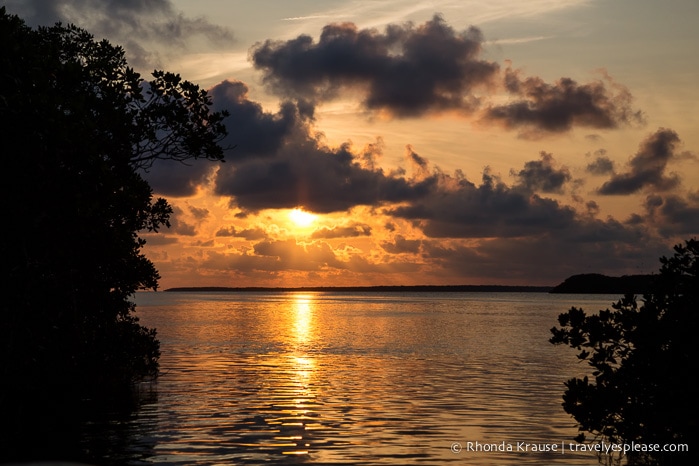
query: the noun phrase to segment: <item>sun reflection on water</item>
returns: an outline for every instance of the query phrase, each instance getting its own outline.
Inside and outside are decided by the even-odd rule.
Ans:
[[[571,438],[578,432],[560,409],[560,388],[576,362],[561,363],[549,349],[546,324],[557,315],[548,297],[517,297],[497,302],[453,296],[402,297],[360,296],[337,297],[313,292],[213,296],[208,300],[152,306],[147,324],[159,328],[164,348],[161,362],[166,371],[159,382],[158,401],[139,416],[150,463],[225,464],[409,464],[439,465],[466,460],[448,448],[454,441],[557,440]],[[479,464],[592,464],[587,457],[495,454],[490,452],[468,458]]]
[[[287,382],[277,385],[275,392],[279,403],[276,407],[280,409],[276,416],[268,420],[269,424],[276,425],[279,430],[274,439],[281,455],[301,458],[309,455],[312,442],[312,432],[319,427],[317,407],[319,394],[316,380],[316,360],[308,353],[308,349],[314,346],[314,294],[292,294],[285,310],[287,314],[287,324],[291,331],[288,343],[290,351],[280,362],[279,369],[287,372]]]
[[[311,338],[312,329],[313,321],[312,323],[313,313],[312,306],[313,304],[312,295],[308,294],[295,294],[293,297],[293,317],[294,321],[293,325],[296,342],[300,344],[307,344]]]

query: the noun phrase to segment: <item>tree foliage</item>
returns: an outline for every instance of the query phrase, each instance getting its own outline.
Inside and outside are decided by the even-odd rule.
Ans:
[[[155,231],[168,224],[172,210],[164,199],[154,199],[151,188],[139,173],[158,159],[186,160],[200,158],[217,161],[223,160],[223,150],[218,144],[226,133],[223,123],[224,113],[211,112],[208,93],[175,74],[156,71],[148,82],[127,65],[123,50],[72,25],[29,29],[19,17],[7,15],[0,7],[0,119],[3,162],[2,214],[5,220],[2,260],[4,284],[0,333],[0,404],[4,415],[21,415],[27,407],[21,400],[50,403],[61,393],[88,396],[121,390],[139,378],[157,375],[159,347],[155,331],[139,325],[130,296],[139,289],[156,289],[159,276],[153,264],[143,255],[140,231]]]
[[[552,328],[551,343],[567,345],[579,351],[578,358],[586,362],[593,368],[592,376],[567,380],[563,408],[577,420],[581,433],[577,440],[585,441],[585,431],[600,440],[616,443],[653,445],[689,444],[689,453],[667,452],[629,452],[628,464],[697,464],[688,459],[697,457],[697,392],[694,380],[698,369],[696,343],[699,306],[699,241],[692,239],[674,247],[675,255],[661,258],[662,265],[651,290],[646,293],[640,306],[635,296],[629,294],[613,305],[612,309],[589,315],[579,308],[573,308],[558,317],[560,328]]]

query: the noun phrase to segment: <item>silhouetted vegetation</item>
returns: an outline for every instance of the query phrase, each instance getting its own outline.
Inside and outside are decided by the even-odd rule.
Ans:
[[[578,358],[587,362],[593,369],[592,376],[567,380],[563,408],[577,420],[581,434],[577,441],[586,441],[585,432],[605,442],[645,445],[689,445],[689,452],[640,451],[628,453],[628,464],[678,465],[697,464],[697,392],[694,380],[698,369],[696,343],[699,308],[699,241],[693,239],[675,247],[675,254],[669,258],[661,258],[662,268],[639,306],[635,295],[628,295],[612,306],[613,310],[605,310],[589,316],[581,309],[573,308],[558,317],[561,328],[552,328],[551,343],[568,345],[579,351]]]
[[[127,66],[123,50],[104,41],[95,41],[89,33],[74,26],[59,25],[30,29],[16,16],[7,15],[0,7],[0,125],[3,159],[2,213],[5,220],[2,260],[4,286],[0,334],[0,406],[3,423],[20,422],[40,429],[33,416],[79,399],[107,399],[122,402],[134,381],[158,374],[159,345],[155,330],[140,326],[130,298],[137,289],[156,289],[159,276],[153,264],[140,252],[144,242],[138,235],[141,230],[156,231],[167,223],[172,210],[164,199],[153,199],[151,188],[138,172],[158,159],[186,160],[192,158],[222,160],[223,152],[218,143],[226,133],[221,121],[226,115],[210,112],[210,99],[203,90],[173,74],[157,71],[148,83]],[[68,408],[58,410],[53,417],[70,413]],[[17,432],[20,425],[2,430]]]
[[[605,294],[642,294],[651,288],[655,275],[627,275],[619,277],[612,277],[600,274],[593,274],[584,274],[574,275],[568,278],[562,283],[553,288],[550,292],[555,293]]]

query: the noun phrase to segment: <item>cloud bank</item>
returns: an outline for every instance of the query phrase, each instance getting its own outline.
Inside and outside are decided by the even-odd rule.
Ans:
[[[360,29],[352,23],[327,24],[317,39],[305,34],[286,41],[268,40],[251,47],[250,58],[268,88],[281,98],[277,110],[270,111],[251,98],[247,84],[230,78],[209,89],[216,110],[226,110],[229,135],[222,145],[235,147],[224,164],[194,163],[192,167],[158,162],[145,176],[157,192],[176,199],[209,191],[229,201],[225,224],[211,228],[212,215],[208,209],[177,206],[168,237],[148,237],[150,244],[180,243],[198,247],[198,255],[176,264],[183,270],[194,266],[208,271],[240,273],[266,280],[290,271],[309,274],[331,273],[343,278],[353,273],[375,278],[390,273],[414,273],[423,282],[426,276],[442,282],[468,277],[527,282],[535,271],[540,281],[557,280],[581,271],[628,270],[636,265],[639,257],[665,254],[666,239],[699,232],[699,195],[681,191],[681,175],[670,170],[672,164],[691,158],[681,151],[678,133],[665,127],[647,136],[625,165],[601,150],[579,169],[602,184],[588,195],[642,196],[638,209],[625,220],[597,217],[602,210],[595,200],[582,198],[582,181],[574,178],[575,164],[562,164],[546,149],[510,171],[508,180],[487,167],[479,174],[447,173],[430,163],[429,156],[406,140],[405,166],[389,171],[379,165],[383,148],[381,136],[361,148],[348,141],[332,147],[317,129],[317,114],[327,102],[356,97],[365,116],[400,119],[456,116],[460,121],[516,132],[522,137],[539,140],[579,129],[610,130],[644,125],[644,113],[634,107],[631,92],[606,74],[588,83],[566,77],[550,82],[485,58],[483,33],[476,26],[457,32],[439,15],[421,24],[391,24],[382,29]],[[123,43],[142,64],[153,58],[143,44],[150,42],[184,47],[192,36],[215,44],[233,41],[232,32],[201,18],[187,18],[176,10],[171,0],[94,2],[86,0],[31,1],[20,4],[31,24],[71,21]],[[264,210],[299,208],[341,219],[305,232],[302,240],[260,221]],[[574,204],[564,202],[572,194]]]
[[[633,98],[629,90],[604,73],[603,78],[586,84],[580,84],[569,78],[561,78],[552,85],[537,77],[523,77],[521,71],[507,67],[503,73],[499,64],[482,58],[484,39],[480,30],[474,26],[458,33],[438,15],[418,27],[411,23],[387,26],[383,32],[373,29],[359,29],[352,23],[328,24],[323,30],[317,42],[307,34],[288,41],[266,41],[251,48],[251,59],[255,67],[263,73],[263,80],[277,95],[319,103],[337,98],[344,92],[356,92],[361,96],[362,106],[366,111],[399,118],[416,117],[450,111],[476,117],[481,123],[502,125],[505,129],[519,129],[521,136],[529,138],[569,131],[575,127],[613,129],[623,126],[644,124],[644,114],[632,107]],[[493,104],[491,97],[502,92],[510,101],[505,104]]]
[[[254,66],[263,72],[263,80],[279,95],[318,101],[334,98],[343,90],[355,88],[364,94],[363,106],[370,111],[383,111],[398,117],[413,117],[436,111],[453,110],[467,111],[477,106],[478,100],[473,91],[481,87],[492,85],[499,69],[497,64],[480,58],[483,40],[480,30],[474,28],[458,33],[438,15],[420,26],[409,24],[387,26],[383,33],[373,29],[360,30],[352,23],[331,24],[324,27],[317,44],[310,36],[304,35],[285,42],[269,40],[252,48],[251,55]]]

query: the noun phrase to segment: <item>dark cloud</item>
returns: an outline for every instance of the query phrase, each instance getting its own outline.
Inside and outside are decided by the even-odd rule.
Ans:
[[[146,171],[141,171],[141,175],[150,185],[157,194],[170,197],[180,197],[191,196],[197,193],[199,187],[207,184],[209,179],[216,169],[218,165],[206,160],[191,160],[185,163],[169,160],[156,160],[153,165]]]
[[[195,226],[186,222],[182,218],[184,214],[183,210],[175,206],[173,208],[173,212],[170,218],[170,227],[167,233],[172,233],[180,235],[189,236],[195,236],[197,233]]]
[[[429,166],[429,161],[425,158],[416,153],[411,145],[406,145],[406,158],[413,171],[413,177],[416,179],[424,179],[430,175]]]
[[[146,240],[146,246],[164,246],[178,243],[179,239],[174,236],[163,234],[162,233],[168,231],[164,229],[159,233],[155,233],[145,232],[139,233],[139,237]]]
[[[427,160],[419,155],[415,152],[413,150],[412,146],[408,145],[406,149],[407,149],[407,156],[411,162],[417,166],[421,170],[426,170],[429,164]]]
[[[9,12],[17,13],[30,25],[52,25],[57,22],[73,23],[89,31],[99,39],[105,37],[123,46],[128,51],[131,66],[152,66],[155,55],[143,47],[141,43],[156,42],[164,45],[185,48],[194,37],[202,37],[210,44],[225,44],[233,41],[233,33],[227,28],[213,24],[204,17],[191,18],[178,11],[171,0],[98,0],[11,0],[5,3]]]
[[[699,193],[694,193],[684,198],[678,195],[671,195],[663,196],[655,194],[650,195],[646,198],[645,207],[648,214],[647,220],[656,226],[661,235],[666,237],[681,236],[695,236],[699,235]]]
[[[650,187],[656,190],[665,191],[675,188],[680,184],[680,177],[676,174],[665,174],[668,163],[678,156],[676,152],[677,148],[680,144],[680,139],[676,132],[670,129],[661,128],[648,137],[640,144],[638,152],[630,159],[627,172],[616,174],[599,188],[598,193],[606,195],[619,195],[635,193],[646,187]]]
[[[630,251],[638,251],[640,244],[654,242],[646,224],[623,223],[611,218],[604,220],[596,219],[600,207],[593,201],[583,202],[584,211],[579,212],[552,199],[540,196],[535,191],[557,192],[570,178],[566,170],[554,169],[552,157],[544,152],[540,161],[526,163],[524,169],[517,174],[517,182],[510,187],[487,169],[483,173],[481,184],[477,186],[458,172],[453,176],[436,172],[438,189],[433,190],[427,195],[408,204],[386,209],[385,213],[411,222],[430,238],[440,238],[439,242],[427,240],[419,245],[426,264],[436,260],[446,271],[455,268],[479,270],[478,264],[486,270],[491,262],[499,267],[516,259],[498,255],[494,250],[489,258],[482,246],[462,245],[465,238],[481,244],[538,243],[535,255],[545,251],[549,257],[551,250],[567,251],[562,257],[571,256],[570,250],[603,250],[618,245],[619,250],[599,260],[606,263],[606,269],[614,269],[609,263]],[[519,267],[524,277],[533,273],[532,264],[538,263],[535,258],[527,256],[527,251],[520,251],[521,262],[512,267],[512,273]],[[418,243],[396,242],[381,244],[388,252],[397,252],[403,249],[417,251]],[[560,273],[560,262],[555,268]],[[493,277],[499,273],[493,269]],[[500,238],[497,243],[492,238]]]
[[[222,147],[229,148],[224,157],[229,164],[236,164],[248,159],[256,158],[274,157],[282,145],[286,143],[293,134],[309,133],[308,122],[294,104],[284,103],[276,114],[264,112],[260,104],[248,99],[248,88],[244,83],[237,81],[224,81],[208,91],[212,99],[214,112],[225,110],[230,114],[224,121],[229,134],[221,143]],[[142,176],[147,180],[156,192],[162,195],[174,197],[189,196],[196,194],[198,188],[206,184],[216,170],[234,168],[225,164],[212,163],[205,160],[191,160],[186,163],[180,163],[167,160],[157,160],[147,172],[142,172]]]
[[[369,225],[360,223],[354,223],[346,226],[336,226],[331,228],[323,227],[313,232],[310,238],[317,239],[328,239],[349,237],[370,236],[372,230]]]
[[[423,242],[422,240],[411,240],[407,239],[402,235],[396,235],[393,241],[382,242],[381,247],[387,252],[393,254],[409,253],[414,254],[418,253]]]
[[[214,240],[206,240],[208,241],[197,240],[194,244],[195,246],[205,248],[209,248],[215,246],[215,244]]]
[[[224,121],[229,133],[226,139],[221,142],[222,147],[235,147],[226,156],[227,160],[235,162],[252,157],[264,157],[274,155],[293,130],[301,128],[307,123],[306,115],[313,112],[306,108],[299,109],[299,107],[290,103],[283,103],[279,111],[275,114],[265,112],[260,104],[248,99],[248,87],[240,81],[224,81],[208,91],[213,103],[213,111],[226,111],[230,114]]]
[[[274,115],[264,112],[258,105],[247,100],[243,83],[223,82],[211,90],[215,106],[227,109],[232,115],[225,121],[231,135],[229,141],[238,145],[227,158],[231,163],[219,165],[214,189],[218,195],[232,196],[235,205],[246,211],[257,211],[270,208],[288,208],[303,207],[307,210],[322,213],[346,210],[357,205],[380,205],[387,202],[402,202],[421,196],[432,187],[434,180],[410,181],[387,174],[369,162],[379,157],[382,145],[380,140],[357,151],[349,143],[333,148],[324,145],[322,135],[312,133],[305,106],[287,102],[281,105],[282,110]]]
[[[474,277],[484,284],[498,283],[557,285],[570,275],[582,273],[602,273],[614,276],[651,272],[657,270],[657,257],[667,254],[669,249],[665,243],[648,236],[642,228],[634,228],[621,225],[616,222],[611,223],[596,221],[586,225],[587,232],[581,237],[572,237],[554,232],[525,237],[484,239],[475,244],[454,243],[442,240],[425,241],[422,248],[424,261],[434,265],[432,274],[443,281],[456,277]],[[647,270],[638,269],[641,263],[647,265]],[[599,231],[596,237],[592,233]]]
[[[603,139],[600,135],[596,134],[587,134],[589,135],[585,135],[585,139],[591,142],[599,142]]]
[[[487,169],[483,174],[481,186],[477,186],[463,177],[454,177],[444,174],[434,175],[438,179],[440,188],[411,204],[387,209],[387,213],[396,217],[419,221],[425,234],[432,237],[453,237],[466,238],[527,236],[548,231],[568,228],[575,221],[575,212],[571,207],[562,206],[556,201],[532,194],[530,190],[519,187],[509,187]]]
[[[288,41],[267,41],[251,48],[251,57],[256,68],[262,71],[264,82],[278,94],[287,98],[305,99],[320,102],[337,97],[341,91],[356,91],[362,96],[364,109],[401,117],[414,117],[434,112],[453,111],[469,114],[483,108],[481,121],[502,124],[507,128],[520,129],[522,136],[531,138],[568,131],[576,126],[600,129],[611,129],[645,122],[642,112],[632,108],[632,94],[606,74],[601,79],[581,85],[568,77],[551,84],[538,77],[522,77],[520,71],[508,67],[502,77],[498,63],[482,59],[483,36],[477,28],[472,27],[462,32],[455,31],[438,15],[431,20],[417,27],[412,24],[390,25],[382,32],[372,29],[359,29],[352,23],[332,24],[325,26],[317,42],[307,34]],[[500,86],[514,99],[505,105],[487,104],[487,93]]]
[[[307,140],[288,145],[273,159],[255,159],[231,168],[223,167],[219,170],[216,183],[216,193],[222,195],[233,196],[235,205],[243,209],[251,211],[273,208],[291,208],[302,207],[307,210],[319,213],[342,211],[358,205],[380,205],[384,203],[406,201],[420,196],[431,189],[432,180],[415,183],[408,182],[404,179],[387,176],[382,170],[373,171],[363,168],[357,162],[349,144],[334,149],[319,145],[316,140]]]
[[[192,206],[188,206],[190,213],[198,220],[202,220],[208,217],[209,215],[209,210],[205,208],[199,208]]]
[[[534,138],[547,133],[559,133],[567,131],[577,126],[605,129],[611,129],[627,125],[643,123],[644,119],[641,112],[631,108],[632,97],[628,89],[616,83],[608,76],[601,80],[581,85],[569,78],[562,78],[552,85],[537,77],[520,78],[520,71],[509,68],[505,72],[505,86],[507,91],[519,99],[507,104],[490,106],[484,113],[484,121],[502,123],[506,128],[521,129],[523,137]]]
[[[230,227],[222,227],[216,232],[215,236],[220,237],[238,237],[243,238],[247,240],[258,240],[267,238],[267,234],[265,230],[258,228],[252,228],[239,230],[232,226]]]
[[[196,35],[200,35],[215,43],[222,42],[230,42],[233,38],[232,32],[226,28],[211,23],[203,17],[190,18],[176,10],[171,0],[105,0],[101,1],[87,0],[30,0],[12,1],[5,2],[9,10],[18,12],[29,25],[52,25],[57,22],[72,22],[89,30],[94,34],[122,38],[136,37],[184,47],[188,39]]]
[[[471,111],[478,101],[472,92],[477,88],[491,84],[499,69],[496,63],[480,59],[483,40],[481,32],[474,26],[463,32],[456,32],[438,15],[431,20],[417,27],[412,24],[390,25],[382,33],[374,29],[359,29],[352,23],[332,24],[325,26],[317,43],[309,36],[303,35],[288,41],[267,41],[252,48],[251,55],[255,67],[263,71],[265,82],[280,95],[319,101],[331,98],[344,88],[355,88],[365,93],[363,104],[366,109],[383,111],[402,117],[421,115],[431,111],[454,110]]]
[[[599,213],[600,209],[599,205],[595,201],[591,200],[592,201],[587,201],[585,204],[586,212],[587,210],[588,215],[593,216],[593,217]]]
[[[614,172],[614,163],[606,154],[606,150],[600,149],[602,150],[596,151],[596,158],[590,163],[586,167],[586,171],[591,174],[596,175],[604,175],[609,174]]]
[[[532,192],[555,193],[561,193],[565,184],[572,179],[569,171],[566,167],[556,168],[554,159],[551,153],[542,152],[540,154],[541,160],[526,162],[524,168],[518,172],[512,171],[512,173],[517,179],[518,185],[523,187]]]

